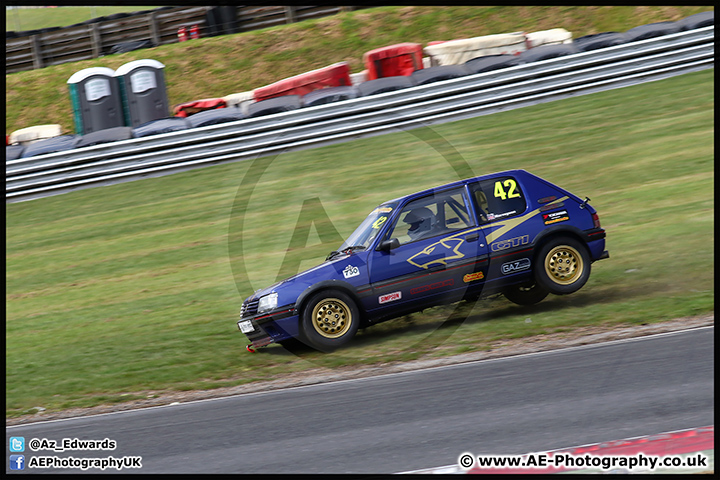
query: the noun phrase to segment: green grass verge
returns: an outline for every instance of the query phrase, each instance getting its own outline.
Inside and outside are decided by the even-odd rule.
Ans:
[[[199,389],[236,385],[321,366],[334,367],[397,361],[486,349],[493,342],[596,325],[650,323],[714,310],[713,231],[714,69],[659,81],[407,132],[401,132],[260,160],[266,167],[252,193],[241,185],[250,167],[248,161],[6,205],[6,416],[16,416],[39,406],[51,410],[127,400],[148,391]],[[329,355],[303,350],[290,353],[276,345],[252,355],[244,351],[246,340],[235,325],[242,300],[254,290],[276,280],[305,200],[318,198],[340,236],[348,235],[372,208],[383,201],[459,178],[451,165],[460,156],[468,162],[467,176],[522,167],[593,201],[606,231],[610,259],[595,263],[589,283],[577,294],[549,298],[534,307],[518,307],[500,297],[457,306],[444,306],[362,330],[349,347]],[[298,263],[303,269],[322,260],[328,249],[325,225],[309,228],[309,248],[298,251]],[[250,195],[247,212],[238,211],[239,200]]]
[[[200,39],[88,60],[6,75],[6,133],[34,125],[60,124],[64,133],[74,133],[73,114],[67,81],[73,74],[85,68],[106,67],[115,70],[129,61],[151,58],[164,64],[169,106],[199,99],[220,97],[252,90],[279,80],[338,62],[347,62],[352,73],[364,70],[363,54],[373,49],[403,42],[415,42],[424,45],[431,41],[453,39],[520,31],[532,32],[563,27],[576,38],[589,34],[611,31],[624,31],[643,24],[664,21],[676,21],[699,12],[713,10],[712,6],[508,6],[483,7],[471,6],[429,7],[407,6],[373,8],[341,13],[329,17],[232,35]],[[49,10],[61,12],[70,7],[53,9],[34,9],[23,12],[39,14]]]

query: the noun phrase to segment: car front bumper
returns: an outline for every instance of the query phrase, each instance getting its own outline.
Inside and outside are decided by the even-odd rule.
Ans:
[[[241,318],[238,322],[238,329],[245,334],[250,342],[249,348],[260,347],[292,338],[297,338],[299,334],[299,316],[295,310],[294,306],[286,306],[273,311]]]

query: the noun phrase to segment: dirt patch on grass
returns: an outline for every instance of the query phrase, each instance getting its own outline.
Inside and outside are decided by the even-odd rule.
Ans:
[[[244,385],[197,391],[152,391],[127,393],[128,398],[137,399],[122,403],[86,408],[76,408],[58,412],[40,413],[6,419],[6,426],[114,412],[251,393],[322,383],[381,375],[525,354],[650,335],[684,330],[714,325],[714,313],[691,317],[679,318],[671,321],[644,325],[617,325],[581,327],[567,331],[519,339],[504,340],[491,343],[488,350],[441,357],[426,358],[405,362],[382,363],[374,365],[357,367],[342,367],[333,369],[319,368],[278,376],[271,380],[253,382]],[[437,351],[454,349],[453,345],[442,345]]]

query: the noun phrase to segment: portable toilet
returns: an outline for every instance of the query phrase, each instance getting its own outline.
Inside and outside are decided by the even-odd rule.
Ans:
[[[76,133],[82,135],[101,130],[125,125],[119,88],[112,69],[105,67],[92,67],[77,72],[70,77],[67,82],[69,87],[73,112]]]
[[[169,108],[164,73],[164,65],[156,60],[142,59],[124,64],[115,71],[115,76],[118,80],[126,125],[134,128],[153,120],[169,117]]]

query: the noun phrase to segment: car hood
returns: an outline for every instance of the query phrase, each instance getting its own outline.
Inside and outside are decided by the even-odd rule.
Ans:
[[[347,263],[349,258],[353,258],[362,259],[360,263],[365,264],[366,251],[340,255],[330,260],[322,263],[273,284],[267,287],[256,290],[246,301],[253,301],[273,292],[281,292],[287,290],[291,290],[298,293],[308,287],[324,279],[331,279],[337,277],[337,263]],[[280,305],[295,302],[280,298],[278,304]]]

